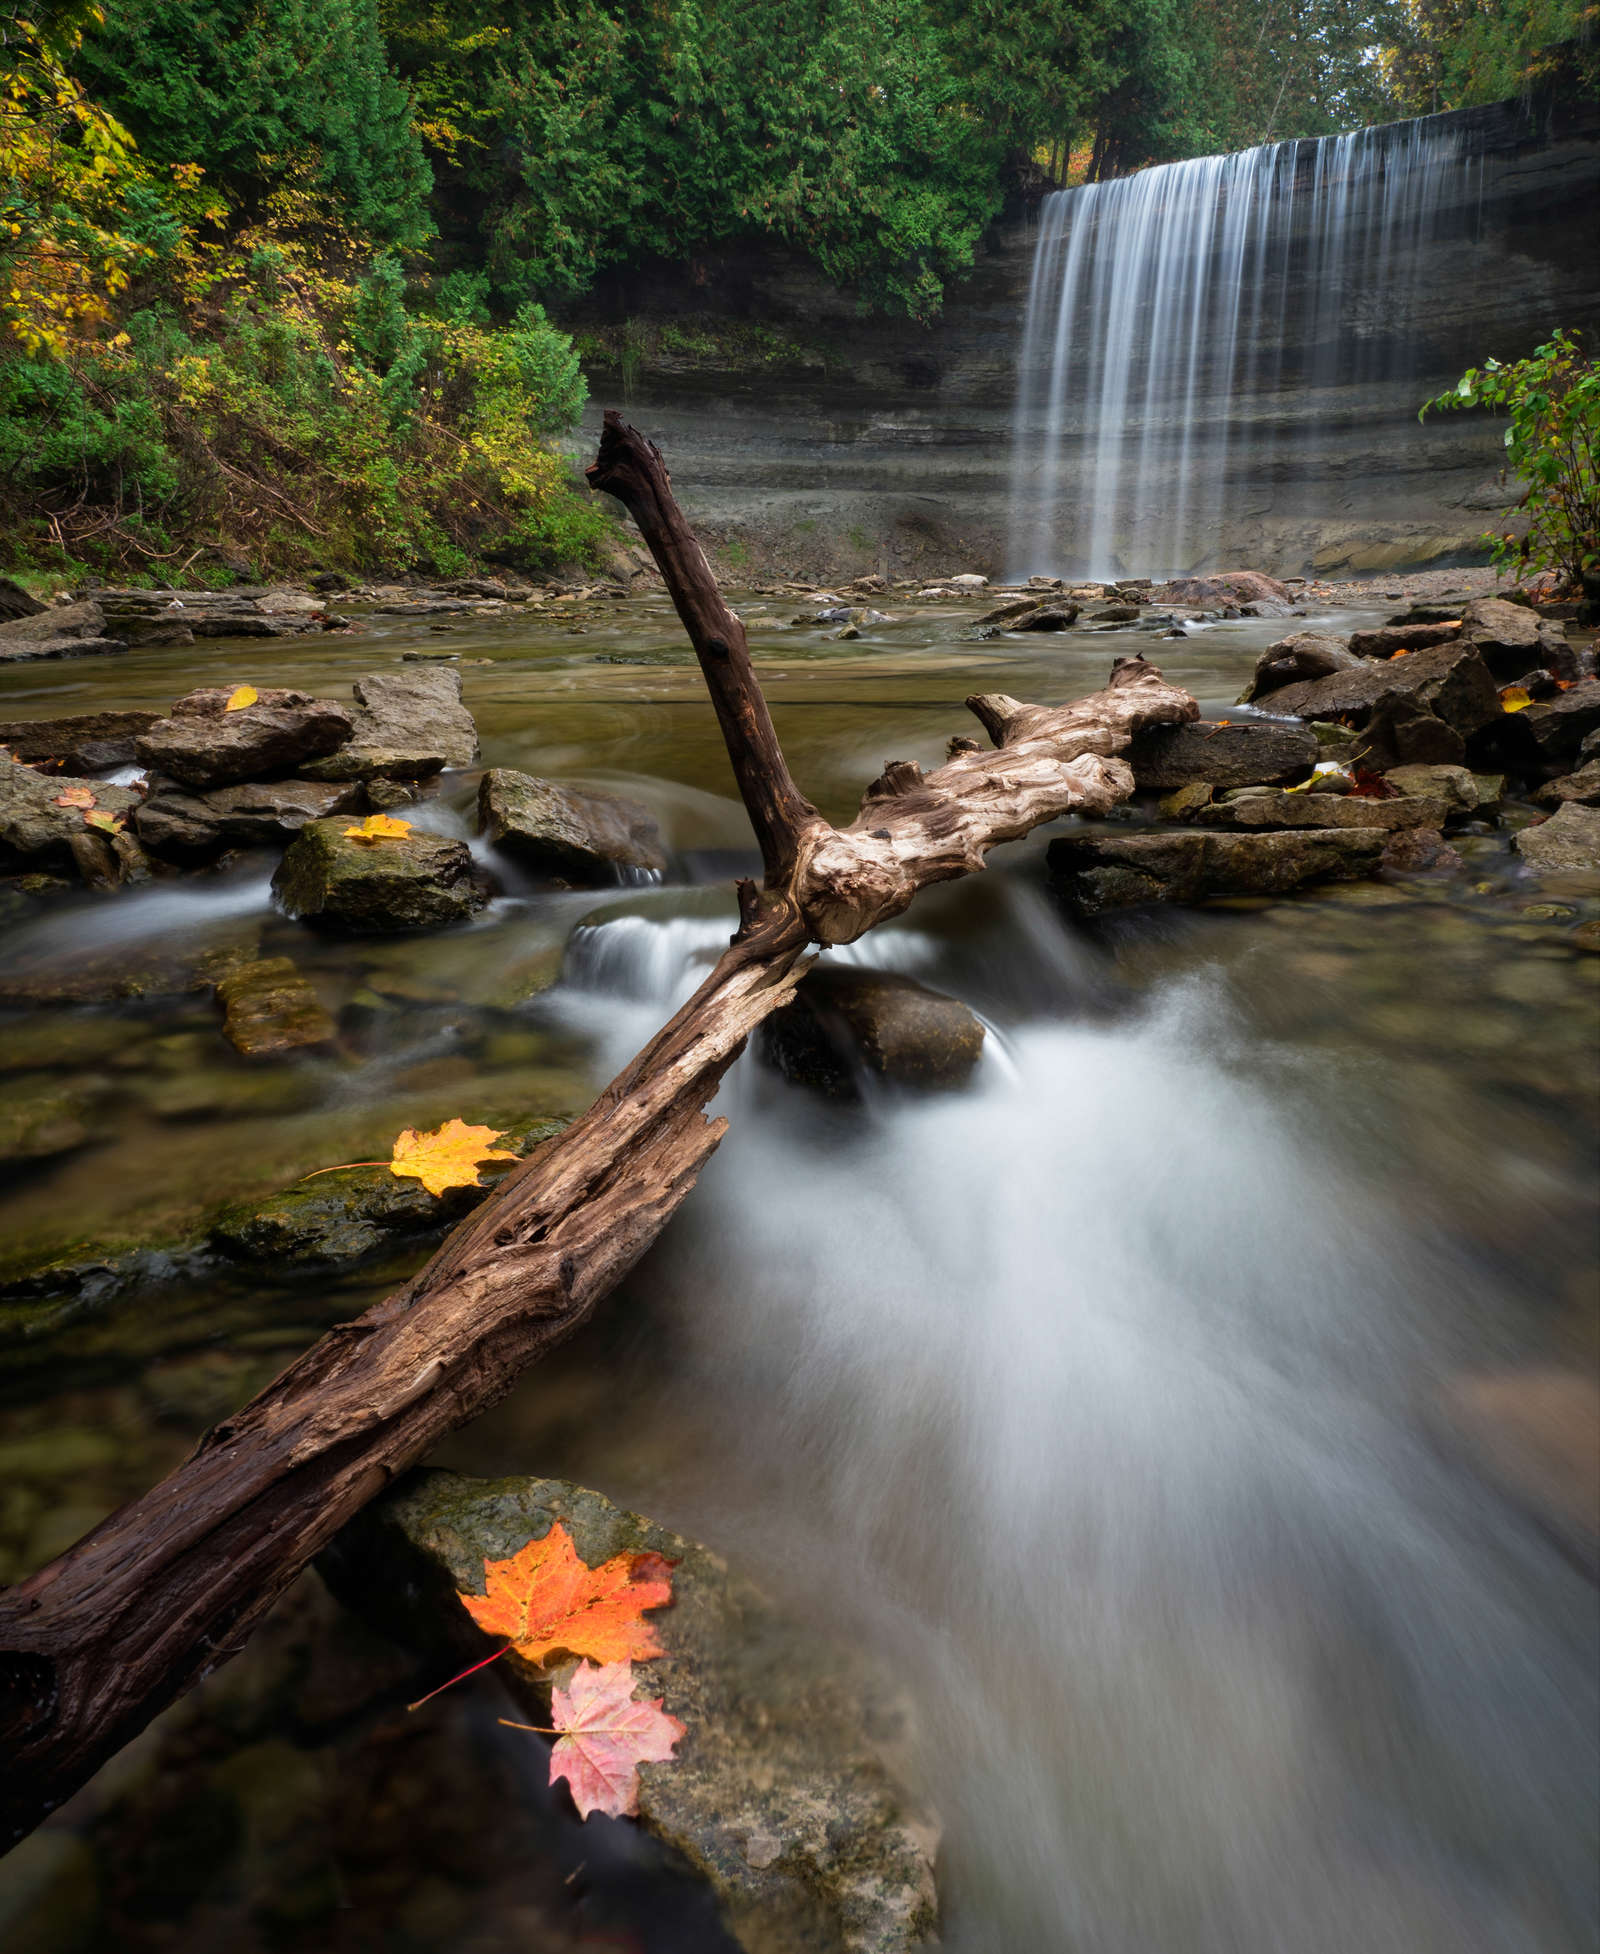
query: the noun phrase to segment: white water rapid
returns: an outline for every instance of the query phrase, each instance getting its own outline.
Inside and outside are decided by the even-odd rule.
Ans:
[[[1456,134],[1423,120],[1156,167],[1122,179],[1053,193],[1044,200],[1023,333],[1013,436],[1011,573],[1173,576],[1220,565],[1225,530],[1244,514],[1284,516],[1286,501],[1318,492],[1300,480],[1315,457],[1291,454],[1277,427],[1280,390],[1309,390],[1324,425],[1370,412],[1370,387],[1410,381],[1420,368],[1422,253],[1479,164]],[[1306,416],[1299,415],[1295,443],[1306,446]]]
[[[1097,965],[1028,888],[996,877],[858,945],[854,955],[959,991],[990,1023],[989,1055],[968,1091],[838,1108],[782,1085],[746,1056],[720,1095],[734,1126],[629,1305],[655,1320],[640,1406],[671,1404],[713,1460],[670,1490],[674,1520],[725,1544],[876,1651],[916,1698],[917,1762],[944,1822],[945,1946],[975,1954],[1578,1954],[1593,1934],[1594,1589],[1427,1440],[1416,1407],[1474,1279],[1406,1219],[1404,1199],[1314,1137],[1339,1128],[1338,1068],[1239,1035],[1223,985],[1199,973],[1110,1014],[1097,1007]],[[705,971],[732,920],[635,911],[576,934],[552,1008],[602,1042],[602,1068],[628,1054]]]

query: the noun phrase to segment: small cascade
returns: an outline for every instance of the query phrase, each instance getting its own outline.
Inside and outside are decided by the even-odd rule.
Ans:
[[[1290,454],[1275,405],[1284,388],[1311,390],[1322,425],[1371,411],[1372,389],[1409,384],[1419,375],[1425,250],[1474,203],[1479,162],[1457,130],[1430,119],[1151,168],[1127,178],[1050,194],[1042,208],[1021,351],[1013,446],[1011,532],[1014,574],[1171,575],[1218,567],[1241,520],[1283,517],[1317,492],[1302,410]]]

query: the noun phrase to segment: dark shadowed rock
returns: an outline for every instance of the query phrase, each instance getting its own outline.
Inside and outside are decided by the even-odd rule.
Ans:
[[[75,872],[93,886],[115,886],[137,872],[142,856],[131,835],[108,835],[85,824],[85,813],[100,810],[125,820],[140,798],[130,790],[60,774],[44,775],[25,765],[0,757],[0,869],[39,869]],[[93,808],[59,805],[59,796],[75,790],[93,795]]]
[[[1514,838],[1514,846],[1527,862],[1542,870],[1600,870],[1600,809],[1571,799],[1546,821],[1519,831]]]
[[[125,710],[64,716],[57,718],[0,722],[0,745],[9,749],[13,758],[26,762],[48,761],[77,774],[133,764],[136,738],[162,717],[155,711]]]
[[[1402,650],[1410,652],[1457,640],[1462,634],[1460,620],[1430,623],[1390,624],[1369,631],[1353,633],[1349,641],[1349,650],[1361,659],[1387,659]]]
[[[1286,687],[1272,695],[1272,710],[1309,719],[1353,718],[1363,723],[1382,703],[1403,701],[1432,713],[1466,738],[1496,720],[1501,713],[1498,690],[1486,664],[1472,644],[1456,641],[1380,661],[1366,661],[1357,669],[1339,672],[1321,680]]]
[[[1546,772],[1564,770],[1579,753],[1587,736],[1600,726],[1600,679],[1587,679],[1552,697],[1505,716],[1497,731],[1501,750],[1508,765]]]
[[[1298,633],[1278,641],[1264,650],[1258,659],[1252,679],[1240,696],[1239,703],[1249,703],[1292,683],[1310,681],[1359,665],[1360,660],[1342,639],[1329,633]]]
[[[678,1850],[712,1884],[732,1933],[748,1948],[899,1954],[924,1945],[937,1928],[933,1828],[890,1774],[876,1746],[897,1741],[908,1714],[890,1684],[853,1651],[781,1612],[717,1555],[572,1483],[531,1478],[485,1481],[430,1470],[412,1475],[343,1530],[318,1565],[333,1591],[366,1619],[424,1653],[442,1677],[493,1647],[472,1625],[456,1593],[482,1593],[484,1562],[506,1557],[561,1522],[587,1566],[627,1553],[652,1553],[673,1562],[671,1606],[651,1614],[664,1654],[639,1666],[639,1695],[658,1696],[686,1728],[672,1761],[640,1767],[639,1819],[644,1828]],[[511,1654],[498,1667],[532,1724],[549,1724],[549,1679]]]
[[[224,1035],[242,1056],[268,1057],[306,1048],[326,1047],[334,1041],[336,1027],[307,980],[290,958],[282,957],[244,963],[229,971],[217,984],[217,998],[224,1008]]]
[[[1533,793],[1531,798],[1540,805],[1557,807],[1569,801],[1577,801],[1592,807],[1600,805],[1600,758],[1589,761],[1572,773],[1548,782]]]
[[[35,616],[45,610],[46,606],[30,595],[23,586],[9,578],[0,577],[0,623]]]
[[[1359,752],[1364,765],[1383,773],[1400,766],[1459,766],[1466,758],[1467,742],[1462,734],[1413,697],[1385,698],[1372,712],[1360,737]]]
[[[1140,790],[1164,793],[1203,781],[1220,790],[1235,786],[1293,781],[1308,772],[1321,756],[1316,736],[1306,726],[1251,720],[1234,722],[1197,721],[1186,725],[1152,727],[1136,735],[1125,753]]]
[[[228,848],[276,846],[286,842],[312,820],[354,807],[361,798],[360,789],[350,784],[288,780],[258,785],[248,783],[214,789],[204,794],[159,793],[143,804],[133,818],[140,840],[156,854],[182,861],[208,860]]]
[[[495,846],[538,873],[584,884],[599,884],[619,880],[628,872],[662,873],[667,860],[656,821],[645,806],[624,797],[535,778],[511,769],[489,769],[479,786],[479,814],[482,830]]]
[[[198,689],[175,702],[171,716],[150,727],[135,743],[139,760],[189,787],[203,789],[286,774],[311,757],[332,751],[350,737],[352,723],[348,708],[294,689],[262,688],[255,703],[231,712],[226,709],[232,687]]]
[[[1452,805],[1442,797],[1381,799],[1348,794],[1300,793],[1270,790],[1201,809],[1193,818],[1198,827],[1235,831],[1350,828],[1389,832],[1412,827],[1441,826]]]
[[[375,777],[414,779],[473,764],[479,752],[475,721],[461,702],[461,672],[447,667],[428,665],[391,673],[367,674],[356,680],[352,688],[356,700],[349,742],[327,757],[310,762],[302,771],[312,779],[347,781]]]
[[[470,852],[465,841],[419,830],[366,843],[345,833],[351,822],[336,816],[307,824],[289,847],[273,879],[273,893],[290,915],[324,928],[355,933],[388,933],[439,928],[464,921],[485,904],[486,897],[475,880]]]
[[[1385,835],[1380,831],[1364,829],[1306,830],[1245,834],[1205,832],[1192,829],[1157,833],[1060,837],[1050,843],[1046,864],[1053,885],[1075,912],[1085,915],[1149,902],[1198,902],[1214,896],[1282,893],[1307,883],[1330,879],[1353,879],[1374,873],[1380,864]]]
[[[826,964],[815,967],[800,983],[791,1002],[765,1021],[758,1046],[764,1061],[792,1081],[841,1100],[858,1098],[863,1079],[924,1090],[956,1087],[968,1080],[981,1055],[985,1029],[962,1002],[895,974]]]

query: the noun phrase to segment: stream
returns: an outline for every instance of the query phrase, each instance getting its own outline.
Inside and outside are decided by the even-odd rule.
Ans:
[[[1070,925],[1047,896],[1039,833],[840,954],[961,996],[989,1028],[976,1080],[958,1094],[821,1103],[742,1058],[717,1102],[732,1130],[668,1234],[587,1330],[434,1459],[466,1471],[570,1476],[717,1548],[808,1619],[870,1647],[915,1705],[910,1771],[943,1823],[944,1944],[959,1954],[1577,1954],[1595,1939],[1596,1588],[1571,1539],[1451,1414],[1464,1392],[1595,1363],[1600,1249],[1594,1212],[1600,959],[1571,940],[1600,910],[1596,878],[1531,878],[1500,825],[1456,838],[1468,869]],[[59,1093],[92,1142],[0,1186],[6,1259],[93,1243],[173,1241],[218,1201],[279,1188],[313,1165],[383,1156],[400,1127],[576,1112],[694,985],[734,927],[731,879],[756,859],[698,671],[665,598],[632,598],[568,627],[546,612],[427,626],[376,620],[357,636],[191,646],[0,670],[0,718],[165,704],[193,686],[247,680],[333,693],[408,653],[457,654],[487,763],[626,791],[657,815],[675,865],[665,884],[557,894],[513,880],[470,927],[418,939],[320,939],[273,912],[265,858],[100,899],[74,892],[0,928],[0,980],[58,997],[108,962],[135,971],[204,940],[293,955],[342,1027],[337,1051],[261,1067],[233,1053],[203,992],[0,1012],[0,1082]],[[579,1842],[472,1690],[444,1700],[406,1743],[328,1724],[306,1805],[337,1840],[337,1901],[286,1912],[305,1827],[219,1880],[203,1849],[203,1787],[306,1755],[307,1695],[278,1691],[286,1636],[267,1629],[252,1649],[104,1773],[75,1832],[117,1944],[136,1949],[708,1949],[720,1943],[687,1894],[665,1904],[622,1845]],[[0,1579],[17,1579],[148,1485],[321,1331],[387,1291],[400,1264],[298,1285],[206,1269],[106,1305],[0,1302]],[[739,602],[794,775],[836,821],[888,759],[938,763],[974,689],[1055,702],[1100,686],[1113,656],[1139,649],[1216,714],[1283,623],[1240,619],[1153,644],[1147,631],[973,641],[974,610],[907,606],[848,645],[791,618],[794,599]],[[470,837],[471,780],[451,777],[417,818]],[[136,1794],[149,1824],[97,1843],[92,1814]]]

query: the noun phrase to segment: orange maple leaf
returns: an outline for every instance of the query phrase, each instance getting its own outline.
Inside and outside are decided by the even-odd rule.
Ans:
[[[397,1178],[417,1178],[430,1193],[441,1196],[448,1188],[478,1186],[478,1163],[490,1160],[515,1160],[517,1154],[493,1145],[503,1135],[487,1126],[471,1126],[455,1117],[430,1133],[406,1128],[395,1141],[389,1170]]]
[[[552,1688],[553,1732],[559,1736],[550,1756],[550,1784],[566,1778],[577,1810],[585,1820],[595,1809],[610,1817],[638,1814],[638,1765],[645,1762],[671,1762],[674,1746],[686,1733],[686,1725],[663,1709],[663,1698],[634,1701],[634,1672],[627,1661],[599,1666],[582,1661],[566,1689]],[[540,1730],[544,1728],[499,1719],[514,1729]]]
[[[591,1569],[581,1561],[563,1524],[556,1520],[543,1538],[532,1540],[507,1560],[485,1562],[486,1594],[458,1596],[476,1624],[488,1633],[506,1638],[511,1649],[531,1662],[542,1663],[558,1649],[608,1665],[662,1655],[653,1624],[643,1621],[643,1610],[665,1606],[671,1599],[670,1564],[654,1553],[623,1553]]]
[[[55,805],[70,808],[91,809],[97,804],[93,790],[84,786],[74,786],[64,789],[54,800]]]
[[[411,822],[380,813],[370,815],[360,824],[347,827],[343,832],[344,836],[365,844],[374,844],[384,839],[405,837],[411,830]]]

